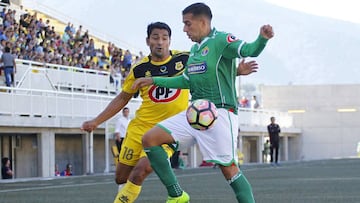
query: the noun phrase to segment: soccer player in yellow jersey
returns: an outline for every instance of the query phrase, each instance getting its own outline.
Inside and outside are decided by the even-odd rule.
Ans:
[[[127,130],[127,134],[123,142],[119,157],[119,162],[116,167],[116,183],[119,184],[119,191],[113,203],[130,203],[134,202],[140,193],[142,184],[145,179],[152,171],[150,164],[143,149],[141,141],[143,135],[159,122],[176,114],[186,109],[188,105],[189,97],[189,91],[187,90],[164,88],[152,85],[145,87],[139,89],[142,100],[142,104],[136,112],[135,118],[130,122]],[[157,76],[170,77],[181,75],[183,73],[188,57],[188,52],[182,52],[169,50],[171,35],[171,29],[167,24],[160,22],[148,24],[146,41],[151,51],[150,55],[146,57],[132,67],[129,74],[125,80],[122,91],[96,118],[83,123],[82,130],[90,132],[94,130],[98,125],[112,117],[127,105],[129,101],[138,90],[131,89],[136,78]],[[246,63],[243,62],[239,65],[238,74],[248,74],[251,72],[256,72],[257,64],[253,61]],[[173,153],[173,149],[167,145],[163,146],[169,157]]]
[[[187,108],[189,99],[189,91],[187,90],[165,88],[154,86],[139,89],[142,100],[142,104],[136,112],[135,117],[129,124],[119,157],[119,162],[116,167],[116,183],[119,184],[119,192],[114,202],[134,202],[140,192],[142,183],[144,180],[152,171],[150,164],[143,150],[141,140],[144,133],[150,129],[157,123],[182,111]],[[122,91],[96,118],[83,123],[82,129],[89,132],[93,131],[98,125],[112,117],[127,105],[130,100],[137,91],[131,88],[133,83],[136,79],[141,77],[160,76],[169,77],[181,75],[183,71],[188,58],[188,52],[184,52],[169,50],[171,35],[171,29],[167,24],[160,22],[148,24],[146,42],[150,49],[151,54],[143,59],[132,67],[129,74],[125,79]],[[165,147],[170,156],[173,151],[167,144]]]

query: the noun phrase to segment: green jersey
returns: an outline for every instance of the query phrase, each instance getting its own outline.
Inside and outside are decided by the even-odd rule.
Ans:
[[[192,46],[186,68],[181,78],[154,78],[154,83],[159,86],[189,88],[190,90],[192,100],[201,99],[207,99],[211,101],[219,108],[224,108],[233,110],[237,109],[238,103],[236,96],[235,80],[237,73],[237,67],[236,58],[240,58],[250,56],[258,56],[265,46],[267,40],[260,36],[254,43],[246,43],[243,41],[238,39],[231,34],[218,31],[214,28],[201,42]]]

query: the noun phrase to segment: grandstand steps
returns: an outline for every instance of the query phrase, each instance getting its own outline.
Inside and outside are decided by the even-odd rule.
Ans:
[[[37,19],[41,19],[40,18],[44,21],[42,22],[46,22],[46,20],[50,20],[50,26],[54,26],[56,32],[60,34],[60,36],[62,36],[64,32],[66,25],[67,27],[68,22],[64,22],[43,12],[42,11],[29,8],[26,8],[32,16],[35,13],[37,13]],[[89,36],[94,40],[95,46],[98,50],[99,49],[103,46],[107,47],[108,42],[97,37],[92,35],[91,32],[91,30],[89,30]],[[83,26],[83,34],[87,29],[86,27],[84,28]],[[76,27],[75,27],[76,29],[78,28]]]

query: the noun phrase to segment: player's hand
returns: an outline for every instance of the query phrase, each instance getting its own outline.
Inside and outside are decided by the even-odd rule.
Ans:
[[[88,132],[91,132],[96,129],[98,124],[93,120],[88,120],[90,121],[85,121],[82,125],[81,130]]]
[[[245,62],[245,59],[241,59],[243,60],[239,63],[237,70],[237,75],[248,75],[252,73],[257,72],[258,66],[257,62],[255,61],[253,61]]]
[[[151,85],[153,84],[153,80],[152,77],[142,77],[144,78],[139,78],[136,80],[135,81],[132,86],[132,89],[136,90],[142,87]]]
[[[267,39],[271,39],[274,35],[273,29],[271,25],[263,25],[260,29],[260,33],[263,37]]]

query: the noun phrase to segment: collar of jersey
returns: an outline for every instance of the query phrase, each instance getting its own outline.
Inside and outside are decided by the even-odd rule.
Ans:
[[[196,44],[198,46],[195,48],[200,49],[204,43],[206,43],[206,42],[209,38],[213,38],[213,37],[216,33],[217,32],[216,28],[213,28],[208,35],[208,36],[205,37],[201,42]]]
[[[166,64],[167,63],[171,60],[172,56],[173,55],[169,55],[169,57],[163,61],[159,61],[159,62],[151,60],[151,62],[150,60],[151,64],[159,66],[160,65]]]

